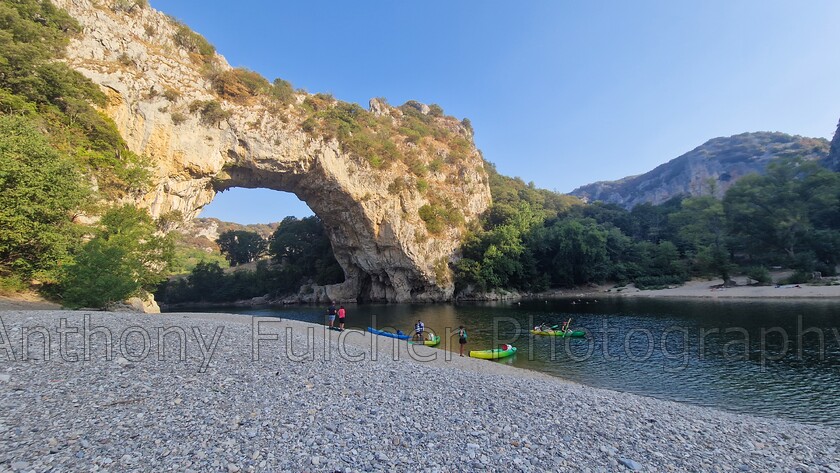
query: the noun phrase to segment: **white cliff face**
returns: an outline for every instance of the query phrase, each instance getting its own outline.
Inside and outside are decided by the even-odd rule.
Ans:
[[[305,133],[300,127],[306,115],[300,106],[278,106],[259,96],[247,105],[221,100],[188,52],[178,47],[173,39],[177,28],[167,16],[148,7],[115,13],[108,2],[85,0],[52,0],[80,22],[84,31],[67,49],[66,62],[103,88],[110,99],[104,112],[114,120],[131,150],[148,160],[154,172],[153,187],[135,201],[157,217],[177,210],[189,220],[221,190],[233,187],[266,188],[291,192],[301,199],[324,221],[336,256],[345,271],[345,283],[325,288],[325,297],[343,300],[446,300],[452,297],[453,283],[447,264],[456,255],[463,227],[451,226],[436,234],[430,234],[418,211],[432,199],[446,199],[463,214],[466,224],[476,219],[491,203],[483,162],[474,146],[456,159],[446,144],[427,136],[421,147],[397,136],[395,145],[402,151],[412,150],[422,162],[445,162],[422,178],[429,188],[418,191],[418,180],[401,161],[382,169],[373,169],[364,158],[344,153],[339,142]],[[207,124],[198,113],[190,113],[189,104],[199,100],[218,100],[230,117],[215,124]],[[403,113],[377,100],[371,102],[371,109],[377,117],[390,116],[396,125]],[[471,141],[471,133],[452,118],[436,118],[438,125]],[[222,57],[216,56],[218,70],[231,69]],[[392,185],[397,179],[407,184],[396,188]]]

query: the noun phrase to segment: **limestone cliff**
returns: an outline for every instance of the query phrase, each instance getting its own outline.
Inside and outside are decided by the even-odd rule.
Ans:
[[[828,155],[824,161],[824,165],[829,169],[836,172],[840,172],[840,121],[830,144],[830,150]]]
[[[805,159],[822,160],[827,156],[829,146],[825,139],[808,138],[780,133],[758,132],[712,139],[697,148],[646,173],[617,180],[592,183],[573,190],[571,194],[591,202],[598,201],[617,204],[629,208],[642,203],[660,204],[679,195],[691,196],[708,195],[711,191],[717,197],[721,197],[729,187],[745,175],[763,172],[769,162],[780,157],[801,157]]]
[[[203,59],[176,39],[185,27],[140,2],[80,0],[52,0],[80,22],[85,32],[67,48],[66,62],[103,88],[110,99],[104,112],[114,120],[131,150],[147,159],[154,171],[153,185],[135,201],[154,215],[191,219],[220,191],[231,187],[266,188],[295,193],[324,221],[337,259],[345,271],[345,283],[326,288],[327,298],[346,300],[428,301],[450,299],[454,290],[448,264],[456,255],[463,229],[490,205],[490,194],[482,159],[473,145],[470,125],[442,115],[438,109],[413,102],[397,109],[380,100],[371,100],[371,111],[358,111],[327,96],[311,96],[299,91],[285,104],[264,95],[242,93],[217,80],[232,69],[220,55],[202,51]],[[381,148],[358,146],[347,147],[348,137],[360,137],[357,128],[330,130],[330,115],[335,109],[352,113],[376,129],[375,138],[388,140]],[[430,226],[443,218],[445,225]]]

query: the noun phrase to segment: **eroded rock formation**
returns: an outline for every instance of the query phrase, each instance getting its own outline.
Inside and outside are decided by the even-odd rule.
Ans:
[[[303,130],[305,121],[313,117],[303,104],[307,95],[299,92],[290,104],[280,105],[266,97],[256,96],[241,100],[225,100],[214,88],[205,68],[194,54],[173,41],[179,26],[163,14],[148,7],[118,8],[112,3],[87,0],[53,0],[56,5],[67,10],[83,26],[84,32],[68,46],[66,62],[106,90],[110,100],[104,112],[113,118],[131,150],[149,160],[154,173],[152,188],[134,198],[138,205],[148,208],[153,216],[178,215],[185,220],[195,217],[218,191],[234,187],[275,189],[294,193],[322,219],[330,237],[335,255],[345,272],[345,283],[326,288],[326,297],[341,300],[431,301],[451,299],[453,286],[448,264],[455,255],[464,227],[490,205],[490,194],[482,159],[472,143],[472,131],[454,118],[429,114],[431,109],[423,104],[421,112],[439,133],[418,139],[399,134],[404,112],[379,100],[371,101],[371,115],[392,125],[394,150],[401,156],[411,156],[411,160],[397,159],[378,166],[362,153],[349,153],[338,139]],[[431,233],[420,215],[421,207],[443,203],[464,218]],[[220,120],[209,120],[194,109],[201,101],[219,103],[224,114]],[[216,74],[231,69],[221,56],[214,55],[211,62]],[[453,149],[452,140],[469,143],[468,149]]]

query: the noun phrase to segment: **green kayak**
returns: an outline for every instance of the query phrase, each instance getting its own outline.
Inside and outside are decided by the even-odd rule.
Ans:
[[[417,341],[409,341],[410,344],[423,344],[426,346],[435,346],[439,344],[441,339],[440,340],[440,336],[434,335],[431,340]]]
[[[512,355],[516,353],[517,349],[516,347],[507,344],[504,348],[500,348],[485,350],[474,350],[469,352],[469,356],[474,358],[487,359],[497,359],[507,357]]]
[[[532,329],[529,333],[536,335],[552,336],[567,337],[585,337],[586,334],[585,331],[579,330],[574,331],[570,330],[565,331],[561,330],[542,330]]]

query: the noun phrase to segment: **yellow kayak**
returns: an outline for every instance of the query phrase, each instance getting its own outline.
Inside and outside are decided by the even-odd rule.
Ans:
[[[478,350],[470,351],[469,354],[470,357],[482,359],[497,359],[507,357],[512,355],[516,353],[517,349],[516,347],[509,345],[505,348],[501,348],[485,350]]]

